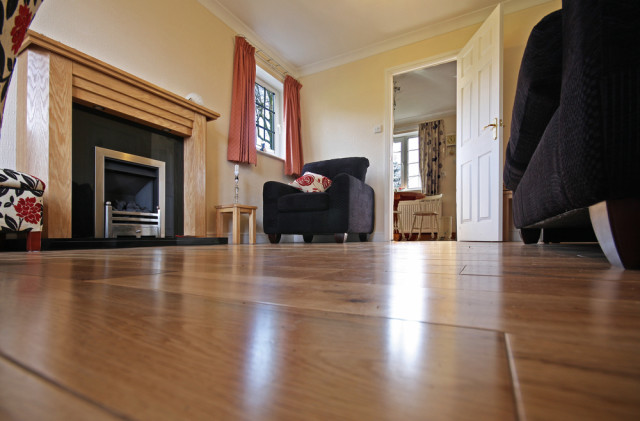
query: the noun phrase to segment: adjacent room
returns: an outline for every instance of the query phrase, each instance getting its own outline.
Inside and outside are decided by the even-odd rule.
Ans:
[[[640,118],[640,50],[628,47],[640,37],[640,2],[625,0],[408,0],[399,2],[283,0],[83,0],[0,0],[0,311],[0,420],[637,420],[640,416],[640,166],[640,139],[634,123]]]

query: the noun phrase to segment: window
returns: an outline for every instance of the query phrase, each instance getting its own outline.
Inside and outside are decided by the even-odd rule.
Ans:
[[[256,127],[256,150],[283,158],[284,152],[281,126],[282,116],[282,96],[283,84],[257,65],[256,70],[255,97]]]
[[[393,174],[394,190],[421,190],[421,181],[419,165],[419,141],[418,137],[414,135],[395,137],[393,145]]]
[[[256,143],[259,150],[264,150],[268,148],[270,150],[275,150],[274,146],[275,134],[275,93],[266,88],[258,83],[255,84],[256,120]]]

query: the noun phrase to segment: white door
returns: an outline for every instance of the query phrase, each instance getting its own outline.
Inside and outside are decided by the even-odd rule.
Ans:
[[[502,117],[502,12],[500,4],[488,18],[459,54],[457,64],[457,151],[456,166],[457,238],[461,241],[502,241],[502,170],[503,166]]]

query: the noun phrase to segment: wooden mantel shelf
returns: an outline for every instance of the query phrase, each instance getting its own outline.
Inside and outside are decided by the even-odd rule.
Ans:
[[[42,178],[47,185],[44,198],[44,236],[51,238],[71,238],[71,186],[72,107],[74,102],[182,137],[184,141],[184,235],[206,236],[206,204],[205,200],[206,160],[206,122],[218,119],[219,114],[213,111],[36,32],[29,31],[19,54],[18,78],[16,163],[18,169]]]

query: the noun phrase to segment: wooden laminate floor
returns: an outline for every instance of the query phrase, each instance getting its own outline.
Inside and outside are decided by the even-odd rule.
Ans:
[[[24,253],[0,253],[0,420],[100,420],[105,419],[184,420],[640,420],[640,272],[611,269],[597,245],[550,245],[526,246],[516,243],[403,242],[383,243],[244,245]]]

